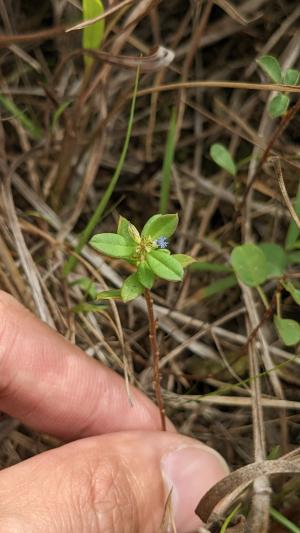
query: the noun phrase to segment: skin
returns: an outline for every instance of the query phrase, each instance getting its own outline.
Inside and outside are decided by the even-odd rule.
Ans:
[[[164,506],[171,488],[173,501],[172,510],[178,533],[194,532],[202,523],[194,513],[194,508],[203,494],[228,472],[226,465],[216,453],[199,442],[176,433],[170,422],[166,433],[159,431],[160,421],[156,406],[137,389],[131,388],[135,406],[130,406],[124,383],[121,377],[89,357],[35,317],[9,295],[0,290],[0,410],[13,416],[34,429],[57,436],[67,443],[63,446],[41,454],[0,472],[0,533],[38,533],[110,533],[158,533],[164,514]]]

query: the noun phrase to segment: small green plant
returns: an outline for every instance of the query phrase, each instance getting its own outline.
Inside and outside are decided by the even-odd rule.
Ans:
[[[272,243],[263,243],[259,246],[250,243],[234,247],[231,256],[231,264],[239,280],[250,287],[255,287],[258,291],[266,308],[269,309],[270,307],[261,285],[270,279],[277,278],[280,289],[276,294],[276,313],[274,316],[274,324],[279,336],[287,346],[291,346],[300,342],[300,324],[295,320],[281,317],[281,289],[287,290],[297,305],[300,305],[300,290],[291,281],[287,280],[288,274],[288,267],[291,263],[289,259],[289,254],[279,245]]]
[[[291,220],[286,237],[284,247],[274,243],[263,242],[258,245],[249,243],[238,246],[234,246],[230,260],[236,278],[246,285],[257,289],[265,306],[266,310],[270,310],[270,305],[261,286],[269,279],[277,279],[279,289],[276,293],[276,313],[274,317],[274,323],[277,333],[287,347],[300,343],[300,323],[296,321],[281,316],[281,293],[283,289],[290,294],[296,304],[300,306],[300,288],[289,280],[289,267],[300,263],[300,242],[299,238],[300,232],[295,220]],[[291,69],[282,75],[279,64],[276,59],[271,56],[264,56],[259,63],[273,80],[278,83],[285,82],[298,82],[299,73]],[[210,155],[216,164],[230,174],[236,177],[237,165],[226,147],[219,143],[211,145]],[[230,275],[219,282],[215,282],[203,289],[201,294],[205,297],[235,285]],[[221,265],[196,261],[191,268],[195,271],[201,271],[228,272],[228,267]],[[300,216],[300,185],[299,185],[294,205],[295,213]]]
[[[94,249],[101,253],[114,258],[120,258],[127,262],[134,270],[124,281],[120,289],[103,291],[97,294],[97,300],[119,299],[126,303],[131,301],[143,294],[146,300],[149,323],[149,335],[151,347],[156,398],[160,412],[162,429],[166,429],[163,404],[160,386],[159,365],[159,352],[156,334],[156,321],[154,316],[153,301],[150,291],[158,278],[169,281],[180,282],[184,275],[184,268],[194,261],[190,256],[183,254],[172,254],[168,248],[170,238],[177,228],[178,218],[177,214],[156,214],[147,221],[140,233],[136,227],[124,217],[119,218],[117,233],[104,233],[94,235],[89,242]]]
[[[279,62],[275,57],[268,55],[264,55],[256,61],[260,67],[270,79],[273,82],[277,84],[290,85],[298,85],[300,73],[295,69],[288,69],[284,72],[282,72]],[[269,103],[268,108],[269,115],[273,118],[279,117],[285,114],[288,109],[290,103],[290,99],[289,95],[283,92],[281,92],[274,96]]]

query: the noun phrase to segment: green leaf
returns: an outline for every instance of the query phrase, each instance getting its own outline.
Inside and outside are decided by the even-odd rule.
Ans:
[[[295,320],[287,319],[283,319],[275,315],[274,320],[275,326],[278,334],[286,346],[290,346],[294,345],[300,342],[300,326]]]
[[[87,277],[82,277],[70,283],[70,286],[75,286],[77,285],[86,292],[86,294],[92,298],[93,299],[95,299],[97,295],[97,289],[95,285],[92,280]]]
[[[291,85],[297,85],[299,80],[299,71],[295,69],[287,69],[287,70],[284,75],[284,79],[283,80],[284,84]]]
[[[292,282],[289,281],[285,282],[283,281],[281,282],[286,291],[290,293],[294,300],[299,306],[300,304],[300,290],[295,287],[292,283]]]
[[[121,290],[119,289],[110,289],[112,290],[101,291],[101,292],[97,294],[97,300],[119,299],[121,299]]]
[[[264,282],[268,278],[269,270],[267,260],[262,250],[256,245],[250,243],[235,247],[231,254],[231,263],[236,274],[241,281],[247,285],[253,287],[257,286]]]
[[[210,155],[214,162],[220,167],[226,170],[231,175],[235,176],[237,171],[235,162],[233,160],[231,155],[225,146],[218,143],[214,143],[210,148]]]
[[[266,458],[268,460],[275,460],[279,458],[282,454],[281,450],[281,446],[279,445],[274,445],[276,446],[272,446],[272,447]]]
[[[170,214],[162,215],[158,214],[153,216],[148,220],[143,229],[141,235],[144,237],[149,237],[153,239],[153,240],[157,239],[162,236],[167,238],[171,236],[176,230],[178,222],[178,214]]]
[[[298,251],[289,252],[287,255],[289,264],[295,264],[300,263],[300,251],[296,250]]]
[[[144,287],[140,282],[138,278],[137,272],[136,272],[132,274],[125,280],[121,289],[121,295],[122,299],[125,303],[130,301],[134,299],[142,294],[144,290]]]
[[[124,237],[114,233],[104,233],[102,234],[97,234],[93,236],[89,243],[93,248],[102,253],[109,256],[119,258],[123,258],[130,257],[134,252],[135,246],[127,241]]]
[[[86,302],[82,302],[72,307],[71,311],[76,314],[77,313],[86,313],[91,312],[96,313],[94,312],[102,313],[107,309],[107,305],[95,304]]]
[[[131,224],[125,217],[121,216],[120,216],[118,221],[117,234],[120,235],[133,244],[133,240],[128,230],[130,224]]]
[[[185,268],[190,265],[194,263],[195,263],[195,259],[192,257],[185,254],[173,254],[173,258],[174,258],[180,263],[183,268]]]
[[[83,31],[82,44],[83,48],[95,50],[99,48],[103,40],[104,35],[105,23],[104,19],[95,23],[84,28]],[[83,0],[82,4],[83,8],[83,19],[86,20],[92,19],[100,15],[104,12],[104,7],[101,0]],[[85,62],[86,69],[90,68],[94,60],[91,57],[85,56],[84,60]]]
[[[271,100],[268,106],[268,111],[270,115],[272,118],[276,118],[282,116],[287,110],[289,105],[290,99],[288,95],[280,93]]]
[[[278,84],[282,82],[282,77],[280,64],[279,63],[275,57],[269,55],[265,55],[260,58],[257,61],[258,64],[262,69],[269,77],[273,82],[278,83]]]
[[[184,274],[183,269],[180,263],[171,255],[166,254],[163,250],[153,250],[147,254],[147,258],[146,259],[147,263],[154,274],[163,279],[171,281],[181,281]]]
[[[131,238],[135,243],[139,243],[141,240],[140,234],[139,233],[136,227],[131,223],[129,223],[128,228],[128,232]]]
[[[258,246],[263,252],[266,258],[268,266],[269,274],[268,272],[268,277],[275,277],[283,275],[286,270],[288,263],[288,259],[286,254],[284,250],[280,245],[273,243],[263,243]]]
[[[198,271],[203,272],[201,271],[210,272],[230,272],[232,271],[232,267],[228,265],[224,264],[200,261],[194,261],[196,262],[192,264],[191,269],[193,271]]]
[[[151,289],[153,285],[155,277],[152,271],[145,262],[144,262],[139,265],[137,272],[139,281],[145,288]]]
[[[207,286],[202,288],[197,291],[197,298],[200,302],[203,299],[219,294],[237,285],[237,277],[233,274],[225,277],[219,280],[213,282]]]

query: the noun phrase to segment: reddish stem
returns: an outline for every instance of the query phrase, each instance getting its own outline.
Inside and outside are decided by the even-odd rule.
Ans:
[[[144,294],[147,306],[148,313],[149,329],[149,335],[151,351],[152,358],[153,372],[153,378],[156,400],[159,409],[161,422],[161,427],[162,431],[166,431],[166,421],[160,382],[160,378],[159,361],[160,357],[156,333],[157,328],[157,324],[156,320],[154,316],[153,304],[153,300],[149,289],[145,289]]]

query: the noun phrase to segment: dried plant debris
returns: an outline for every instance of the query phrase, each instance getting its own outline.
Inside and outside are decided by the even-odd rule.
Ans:
[[[196,508],[208,531],[254,531],[260,519],[264,531],[282,531],[282,517],[299,528],[300,479],[299,475],[300,385],[300,250],[299,124],[300,14],[299,2],[275,0],[195,2],[145,0],[99,1],[94,12],[80,1],[40,0],[38,11],[33,1],[0,2],[1,91],[0,287],[16,297],[39,317],[95,358],[116,370],[154,399],[147,333],[147,306],[139,296],[127,304],[112,299],[97,301],[97,293],[119,296],[123,280],[133,275],[136,264],[95,252],[88,243],[92,219],[93,234],[113,234],[120,216],[141,229],[153,214],[179,213],[177,233],[159,242],[159,252],[184,262],[185,253],[194,260],[182,266],[178,284],[159,277],[152,293],[160,355],[161,391],[166,412],[179,430],[198,439],[220,451],[233,472],[209,491]],[[37,433],[4,415],[0,420],[1,466],[6,467],[60,444],[55,439]],[[145,283],[151,283],[148,269],[140,273]]]

